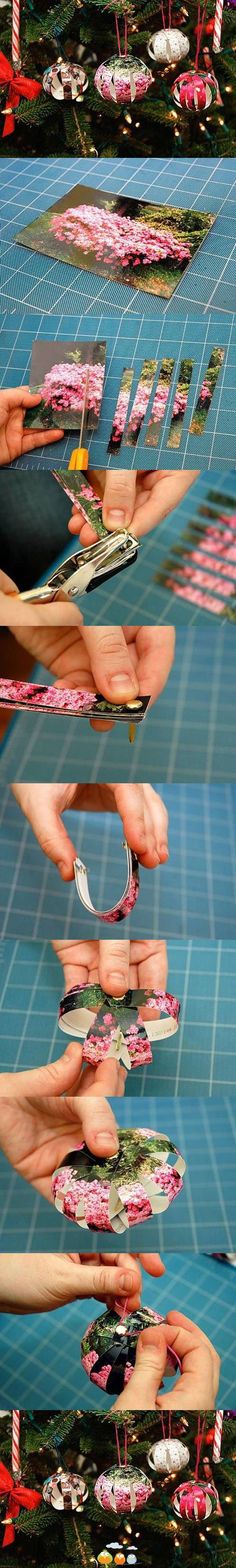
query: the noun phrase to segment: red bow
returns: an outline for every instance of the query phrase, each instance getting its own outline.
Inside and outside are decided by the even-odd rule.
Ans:
[[[27,1488],[19,1481],[15,1483],[10,1473],[4,1465],[0,1461],[0,1497],[7,1496],[7,1507],[9,1515],[2,1543],[2,1547],[6,1547],[14,1542],[15,1536],[15,1532],[13,1520],[17,1518],[21,1507],[31,1510],[42,1502],[42,1496],[38,1491]]]
[[[25,98],[30,101],[36,99],[42,91],[42,85],[23,75],[19,72],[15,73],[12,66],[4,55],[0,50],[0,87],[7,87],[8,90],[3,133],[3,138],[8,135],[14,132],[15,126],[15,122],[14,109],[18,107],[21,97]]]

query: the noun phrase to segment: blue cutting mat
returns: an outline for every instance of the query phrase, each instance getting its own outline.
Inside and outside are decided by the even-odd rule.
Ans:
[[[117,311],[138,316],[143,309],[146,317],[179,312],[213,309],[215,313],[222,310],[230,315],[236,308],[235,256],[236,252],[236,188],[233,159],[145,159],[140,162],[136,159],[41,159],[1,158],[0,178],[2,223],[2,256],[1,279],[2,306],[10,310],[25,304],[29,309],[43,310],[49,314],[55,311],[83,312],[85,317],[99,305],[113,313]],[[171,303],[167,303],[100,277],[19,247],[15,242],[15,235],[45,211],[76,184],[81,182],[100,190],[198,211],[206,211],[217,215],[216,224],[186,273]]]
[[[152,449],[152,466],[169,469],[196,468],[225,470],[226,466],[235,468],[236,350],[236,317],[229,318],[225,312],[216,316],[212,311],[206,317],[188,314],[181,318],[177,309],[165,318],[156,313],[155,322],[140,311],[139,318],[124,315],[111,318],[111,312],[92,314],[90,304],[89,329],[91,340],[105,339],[107,344],[105,385],[101,415],[97,432],[89,438],[90,461],[93,467],[134,468],[150,469],[150,449],[144,444],[148,418],[147,412],[142,434],[134,448],[122,446],[114,461],[106,455],[124,365],[134,367],[133,397],[136,390],[144,359],[152,356],[158,360],[171,353],[175,358],[173,397],[177,386],[181,359],[194,356],[194,366],[187,409],[185,414],[181,444],[177,451],[168,449],[167,443],[171,413],[166,411],[159,447]],[[50,323],[47,315],[31,310],[20,315],[17,311],[2,316],[0,335],[0,384],[4,387],[28,384],[32,344],[36,337],[48,337],[52,340],[87,341],[88,327],[84,314],[50,315]],[[217,345],[225,349],[225,357],[202,435],[197,437],[189,433],[190,421],[208,364],[211,352]],[[65,435],[61,441],[31,453],[17,460],[17,466],[25,468],[67,467],[70,455],[76,444],[74,432],[72,436]]]
[[[236,1088],[235,1020],[236,1002],[236,945],[219,942],[189,941],[168,942],[168,987],[181,1001],[180,1027],[177,1034],[152,1046],[153,1062],[146,1067],[129,1073],[126,1085],[126,1095],[160,1094],[176,1096],[189,1095],[196,1088],[196,1093],[211,1097]],[[35,942],[5,939],[0,948],[0,1072],[8,1071],[17,1072],[41,1066],[60,1057],[67,1043],[57,1023],[59,1001],[64,989],[63,970],[49,942]]]
[[[236,737],[234,723],[236,676],[236,638],[234,625],[210,625],[203,620],[196,628],[178,627],[174,664],[164,691],[159,699],[148,712],[144,721],[137,726],[134,744],[130,746],[127,725],[116,724],[113,731],[98,733],[90,727],[88,720],[78,720],[74,717],[21,712],[11,719],[5,741],[0,750],[0,780],[50,781],[54,780],[87,781],[147,780],[156,781],[157,761],[162,781],[228,781],[236,779]],[[33,680],[48,683],[48,674],[44,667],[38,665],[32,675]]]
[[[77,1407],[84,1410],[111,1409],[111,1399],[89,1381],[80,1364],[80,1340],[92,1316],[97,1317],[104,1309],[97,1301],[85,1300],[69,1305],[54,1312],[21,1317],[4,1314],[0,1316],[1,1402],[7,1407],[64,1409]],[[222,1361],[218,1403],[221,1408],[234,1408],[236,1399],[235,1344],[235,1304],[236,1282],[235,1270],[209,1257],[168,1253],[165,1257],[167,1273],[158,1283],[143,1274],[143,1302],[146,1306],[165,1313],[173,1307],[193,1319],[214,1342]],[[168,1390],[172,1386],[168,1379]]]
[[[236,1099],[222,1096],[221,1100],[207,1101],[201,1098],[172,1099],[163,1097],[158,1101],[150,1097],[143,1099],[141,1108],[139,1098],[110,1101],[120,1127],[143,1126],[162,1131],[169,1136],[187,1161],[183,1190],[165,1213],[133,1227],[119,1238],[119,1251],[136,1250],[190,1252],[236,1251],[235,1181],[236,1177]],[[30,1251],[77,1250],[80,1245],[84,1253],[99,1250],[114,1251],[114,1233],[81,1230],[65,1218],[29,1184],[19,1178],[1,1153],[0,1159],[1,1201],[0,1237],[2,1251]]]
[[[159,786],[170,815],[170,856],[168,865],[155,871],[141,870],[141,884],[139,898],[131,915],[116,930],[116,937],[188,937],[236,939],[236,790],[234,785],[182,785]],[[56,869],[43,854],[27,822],[6,786],[2,791],[0,814],[0,935],[9,937],[40,938],[70,937],[81,938],[111,937],[111,926],[92,917],[82,906],[76,894],[74,883],[63,884]],[[91,869],[91,889],[98,908],[111,906],[122,889],[124,872],[121,823],[114,815],[70,812],[64,816],[75,847]]]

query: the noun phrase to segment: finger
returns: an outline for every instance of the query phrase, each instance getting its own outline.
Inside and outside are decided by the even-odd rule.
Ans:
[[[134,1372],[128,1384],[114,1406],[113,1410],[124,1409],[138,1409],[142,1410],[155,1409],[157,1392],[163,1379],[166,1361],[166,1340],[161,1327],[153,1331],[153,1329],[144,1330],[138,1339],[137,1343],[135,1367]]]
[[[103,521],[106,528],[110,531],[116,531],[121,530],[130,526],[133,515],[135,502],[136,484],[136,471],[123,471],[115,472],[111,470],[106,475],[103,505]]]
[[[80,509],[74,508],[68,523],[68,529],[72,535],[79,535],[82,546],[86,547],[92,543],[96,543],[97,539],[97,534],[95,529],[85,519]]]
[[[64,433],[63,429],[55,429],[45,432],[39,432],[33,431],[27,434],[23,430],[22,443],[22,452],[26,453],[36,448],[47,445],[51,443],[54,443],[62,439]]]
[[[113,942],[108,940],[101,940],[99,944],[99,977],[100,983],[104,991],[111,995],[119,997],[124,995],[128,988],[129,984],[129,975],[130,941]]]
[[[120,1097],[124,1094],[125,1077],[120,1074],[119,1064],[114,1060],[106,1058],[103,1062],[98,1065],[95,1070],[91,1067],[86,1069],[83,1075],[82,1088],[82,1093],[87,1094],[100,1096],[103,1094],[112,1097],[116,1096]]]
[[[28,787],[15,784],[13,788],[13,792],[20,806],[30,823],[33,831],[45,855],[56,865],[63,880],[72,880],[74,875],[74,860],[76,856],[76,851],[70,839],[54,798],[51,786],[34,784]]]
[[[77,1042],[70,1042],[63,1056],[59,1059],[42,1068],[16,1073],[6,1073],[0,1074],[0,1091],[1,1095],[7,1094],[15,1098],[17,1091],[22,1095],[34,1094],[59,1096],[72,1090],[81,1068],[82,1058],[82,1049]]]
[[[141,1264],[145,1271],[152,1277],[160,1277],[166,1272],[165,1265],[162,1260],[158,1253],[140,1254],[142,1253],[138,1254]]]
[[[214,1407],[219,1378],[220,1363],[217,1364],[217,1379],[214,1380],[213,1355],[210,1342],[205,1341],[197,1325],[191,1324],[191,1329],[187,1329],[181,1324],[170,1324],[168,1314],[164,1327],[166,1342],[178,1354],[182,1367],[182,1372],[170,1394],[161,1396],[156,1402],[162,1408],[172,1409],[176,1408],[189,1409],[210,1409]]]
[[[175,628],[170,626],[161,627],[140,627],[137,636],[139,691],[142,695],[150,694],[152,701],[157,699],[165,687],[173,662],[175,646]]]
[[[155,987],[165,990],[166,988],[168,969],[167,944],[164,939],[156,942],[143,943],[144,954],[138,961],[138,983],[143,987],[151,989]],[[131,945],[131,962],[132,960],[132,943]]]
[[[85,1099],[79,1102],[79,1113],[82,1125],[83,1135],[89,1149],[95,1154],[108,1157],[118,1152],[119,1146],[119,1141],[115,1118],[111,1108],[107,1101],[102,1097],[96,1100],[96,1105],[90,1098],[88,1102]]]
[[[120,784],[114,786],[114,791],[117,809],[121,815],[125,836],[129,845],[136,853],[140,861],[147,869],[163,862],[168,858],[167,827],[168,820],[166,808],[160,797],[156,793],[152,786],[139,784],[135,785],[130,783],[126,785]]]
[[[6,394],[8,406],[12,409],[20,407],[25,409],[31,407],[37,406],[41,401],[41,393],[31,392],[28,386],[20,386],[18,387],[8,389]]]
[[[119,702],[131,700],[137,696],[139,691],[139,682],[135,672],[132,660],[122,628],[118,626],[96,626],[95,628],[84,626],[83,631],[83,637],[88,653],[96,689],[109,701]]]
[[[139,498],[135,507],[132,529],[137,538],[142,537],[158,525],[173,509],[179,505],[185,493],[194,482],[198,476],[199,471],[185,470],[180,473],[174,470],[172,474],[164,471],[158,473],[158,482],[150,493],[145,489],[141,499],[141,505]]]

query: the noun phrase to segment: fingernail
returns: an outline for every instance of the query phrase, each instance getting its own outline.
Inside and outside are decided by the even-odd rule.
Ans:
[[[159,847],[159,853],[161,858],[165,858],[165,859],[169,858],[168,844],[164,841]]]
[[[64,1053],[68,1056],[78,1057],[78,1043],[76,1042],[70,1042],[66,1049],[66,1053]]]
[[[138,688],[136,679],[130,671],[123,671],[119,674],[111,675],[109,679],[109,687],[116,692],[126,691],[130,696],[137,693]]]
[[[114,525],[118,528],[123,528],[124,526],[126,514],[124,510],[118,509],[108,509],[107,514],[107,521]]]
[[[118,1140],[115,1133],[107,1132],[104,1128],[104,1132],[101,1132],[96,1135],[96,1144],[99,1149],[103,1146],[104,1153],[112,1153],[117,1152],[119,1147]]]
[[[125,1272],[127,1273],[118,1274],[118,1278],[117,1282],[119,1286],[119,1289],[127,1293],[135,1287],[133,1286],[137,1283],[135,1275],[130,1271]]]
[[[116,989],[118,995],[124,995],[128,985],[128,981],[126,978],[126,976],[117,971],[112,971],[112,974],[110,978],[110,983],[112,987],[111,995],[115,997]]]

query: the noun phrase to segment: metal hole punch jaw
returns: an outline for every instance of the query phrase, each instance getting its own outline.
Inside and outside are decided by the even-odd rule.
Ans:
[[[125,530],[118,534],[109,534],[101,540],[67,558],[45,584],[20,594],[21,601],[44,603],[53,601],[61,591],[70,599],[81,596],[136,560],[140,542]]]
[[[129,847],[125,839],[122,846],[125,850],[127,863],[127,876],[125,888],[121,898],[113,907],[103,912],[95,909],[89,894],[87,867],[78,856],[74,862],[74,873],[76,889],[80,899],[86,909],[94,915],[104,920],[120,918],[125,901],[131,890],[134,877],[135,875],[138,881],[139,871],[137,856]]]

